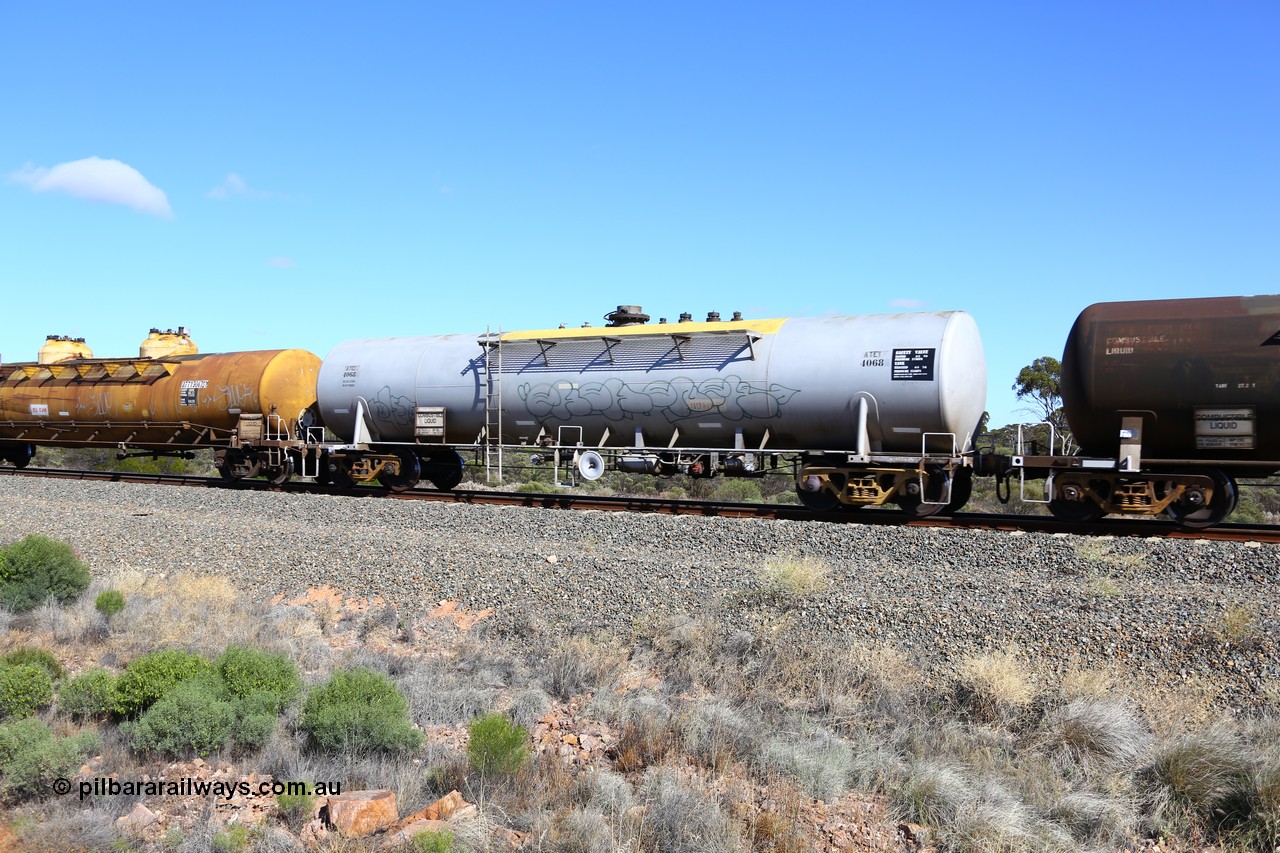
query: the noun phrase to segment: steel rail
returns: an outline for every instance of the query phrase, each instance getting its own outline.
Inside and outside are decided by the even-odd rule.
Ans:
[[[874,509],[815,512],[795,504],[762,504],[653,497],[613,496],[585,494],[508,492],[484,490],[439,490],[422,488],[396,493],[366,485],[343,490],[311,482],[295,481],[276,486],[262,480],[224,481],[221,477],[106,471],[0,467],[0,475],[22,477],[224,488],[228,490],[331,494],[362,498],[384,498],[482,505],[521,506],[530,508],[634,512],[713,517],[921,527],[962,530],[1016,531],[1099,536],[1165,538],[1280,543],[1280,526],[1226,523],[1202,530],[1184,528],[1169,520],[1118,517],[1087,523],[1067,523],[1046,515],[1002,514],[960,512],[950,516],[913,517],[894,509]]]

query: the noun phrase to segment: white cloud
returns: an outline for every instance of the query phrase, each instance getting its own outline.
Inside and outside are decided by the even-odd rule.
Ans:
[[[280,256],[267,259],[267,266],[275,268],[291,268],[295,266],[295,262],[291,258]]]
[[[915,309],[924,306],[925,302],[922,300],[911,298],[897,298],[890,301],[890,306],[895,308],[910,309]]]
[[[173,218],[173,213],[165,193],[151,183],[136,169],[118,160],[100,158],[95,156],[59,164],[51,168],[36,167],[29,163],[19,170],[8,175],[10,182],[28,185],[33,192],[58,192],[93,201],[127,206],[141,212],[164,218]]]
[[[241,197],[255,199],[277,199],[287,197],[280,194],[256,189],[251,187],[236,173],[228,173],[222,184],[212,189],[207,193],[207,197],[216,200],[224,200],[234,197]]]

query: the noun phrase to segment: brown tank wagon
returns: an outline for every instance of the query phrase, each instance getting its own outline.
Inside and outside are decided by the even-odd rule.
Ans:
[[[274,478],[290,475],[296,462],[288,450],[297,446],[314,417],[316,380],[321,359],[306,350],[290,349],[200,355],[184,333],[153,332],[142,349],[167,354],[112,359],[79,357],[80,350],[69,346],[61,359],[0,366],[0,455],[17,466],[26,466],[36,446],[77,447],[111,447],[126,452],[178,453],[198,449],[213,449],[223,474],[231,478],[263,473]]]
[[[1236,478],[1266,476],[1280,470],[1280,295],[1098,303],[1087,308],[1078,316],[1066,343],[1062,363],[1062,403],[1080,453],[1070,456],[1016,455],[1012,463],[1028,477],[1044,477],[1050,511],[1063,520],[1091,520],[1107,513],[1166,514],[1187,527],[1206,527],[1222,520],[1236,507]]]

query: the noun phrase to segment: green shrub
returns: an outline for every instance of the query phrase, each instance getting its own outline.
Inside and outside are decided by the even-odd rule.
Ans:
[[[255,694],[247,699],[232,702],[237,722],[234,731],[234,740],[238,745],[251,750],[256,750],[265,746],[273,734],[277,718],[277,712],[271,699],[267,694]]]
[[[423,831],[413,834],[411,845],[411,850],[415,853],[454,853],[457,849],[454,845],[454,836],[452,832],[445,830],[438,831]]]
[[[130,716],[144,710],[180,683],[208,672],[211,668],[209,662],[198,655],[177,649],[168,649],[148,653],[129,664],[116,682],[113,709],[119,715]]]
[[[473,767],[483,773],[490,774],[495,773],[508,774],[520,769],[530,756],[528,731],[523,727],[517,725],[506,715],[495,712],[473,720],[468,726],[469,738],[467,754]]]
[[[28,611],[51,596],[64,604],[74,599],[91,583],[89,569],[79,560],[69,545],[35,534],[0,549],[0,604],[16,612]]]
[[[312,786],[308,784],[304,793],[297,794],[283,793],[276,797],[277,806],[282,814],[289,823],[296,824],[309,817],[314,807],[315,799]]]
[[[53,681],[59,681],[65,674],[65,670],[55,656],[50,652],[44,649],[33,647],[23,647],[8,653],[0,657],[0,663],[12,665],[32,664],[44,669]]]
[[[303,707],[299,725],[324,749],[343,752],[396,751],[416,748],[421,742],[421,735],[413,726],[409,717],[407,701],[392,682],[384,676],[363,668],[338,670],[327,682],[313,689],[308,695]]]
[[[84,732],[68,737],[55,737],[43,721],[33,718],[13,721],[0,725],[0,791],[7,797],[45,793],[55,780],[72,776],[85,757],[97,751],[102,743],[95,732]]]
[[[763,499],[761,493],[760,486],[751,479],[726,479],[717,486],[711,497],[716,501],[754,503],[760,503]]]
[[[53,696],[52,680],[42,667],[32,664],[7,665],[0,663],[0,719],[26,717],[51,701]]]
[[[95,601],[95,609],[109,619],[124,609],[125,601],[123,594],[119,591],[114,589],[108,589],[99,593]]]
[[[238,699],[244,699],[254,695],[260,701],[267,700],[273,714],[284,708],[300,691],[301,683],[297,667],[283,654],[266,652],[261,650],[238,645],[231,645],[214,661],[214,667],[230,695]]]
[[[102,716],[110,713],[114,708],[116,677],[105,669],[93,669],[82,673],[64,682],[58,690],[58,708],[73,717],[85,717]]]
[[[204,757],[226,746],[236,724],[235,709],[231,703],[220,697],[217,683],[211,678],[196,678],[181,682],[158,699],[131,727],[134,748],[141,751],[161,753],[179,757],[191,752]]]
[[[242,824],[231,824],[213,836],[212,843],[213,849],[219,853],[239,853],[248,849],[250,841],[250,831],[248,827]]]

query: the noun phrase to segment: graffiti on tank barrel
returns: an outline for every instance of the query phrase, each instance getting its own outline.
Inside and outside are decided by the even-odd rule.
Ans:
[[[735,375],[697,381],[685,378],[631,384],[618,379],[580,383],[566,381],[519,385],[518,392],[530,414],[540,420],[554,419],[568,421],[589,416],[618,421],[659,412],[671,423],[715,414],[729,421],[777,418],[797,390],[774,383],[766,385],[744,381]]]
[[[201,402],[216,409],[223,410],[237,408],[247,411],[256,411],[258,407],[258,396],[257,391],[253,385],[246,383],[238,385],[221,385],[210,389],[211,393],[202,396]]]
[[[412,400],[408,397],[393,394],[389,385],[379,391],[376,397],[368,402],[374,418],[378,421],[384,423],[392,423],[399,426],[406,427],[412,425],[414,418],[414,409]]]

